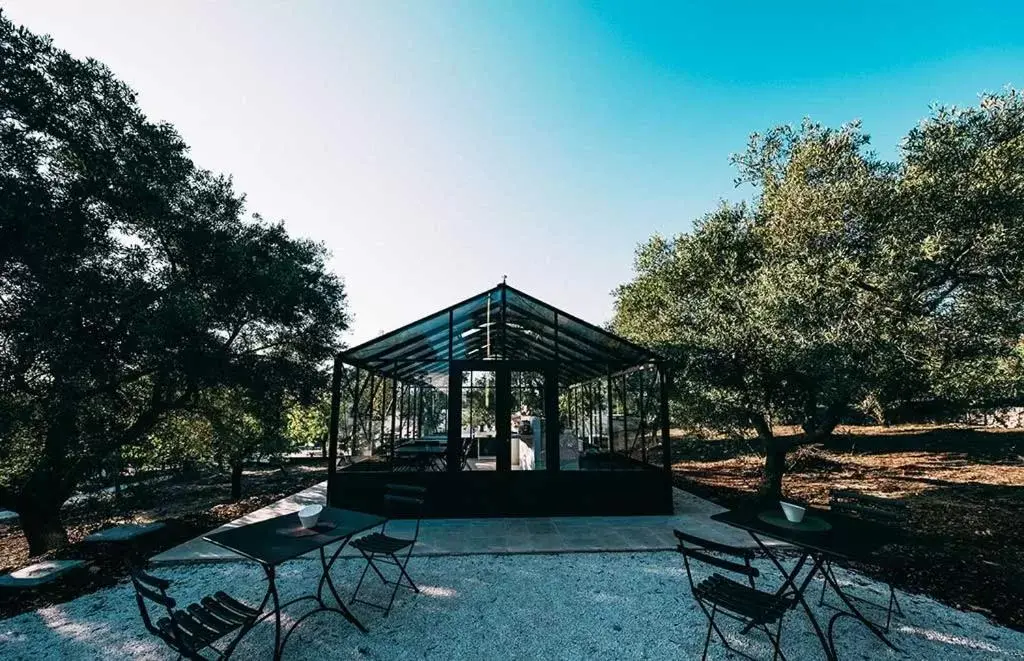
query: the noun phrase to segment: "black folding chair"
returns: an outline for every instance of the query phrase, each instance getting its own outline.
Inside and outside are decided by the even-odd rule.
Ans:
[[[830,508],[832,512],[844,516],[869,521],[883,527],[889,531],[893,540],[898,540],[904,537],[908,523],[909,511],[906,503],[900,500],[873,496],[849,490],[833,489],[830,493]],[[893,613],[904,616],[891,582],[887,580],[886,585],[889,591],[887,604],[882,604],[847,593],[846,597],[886,611],[885,632],[889,631]],[[874,564],[884,570],[891,564],[884,554],[873,553],[856,560]],[[831,560],[826,560],[822,568],[835,581]],[[825,605],[825,594],[829,582],[824,580],[818,605]]]
[[[714,620],[719,613],[744,624],[744,632],[752,628],[758,628],[765,632],[774,650],[773,659],[786,659],[780,648],[782,620],[786,611],[794,605],[796,599],[791,592],[781,595],[757,590],[754,579],[759,576],[759,570],[750,564],[756,553],[751,549],[734,547],[674,530],[679,543],[677,549],[682,554],[692,594],[709,621],[709,625],[704,644],[701,660],[706,660],[712,632],[716,633],[727,649],[746,658],[753,657],[731,646]],[[746,584],[731,579],[716,572],[699,583],[694,582],[690,560],[701,562],[746,577]],[[777,625],[774,635],[768,627],[772,624]]]
[[[416,594],[420,591],[408,574],[406,568],[418,537],[426,494],[425,488],[407,485],[388,484],[386,490],[384,501],[388,520],[381,526],[381,530],[359,538],[351,542],[351,546],[359,550],[367,562],[350,602],[358,602],[384,611],[385,617],[389,614],[399,587],[413,590]],[[390,598],[386,606],[360,599],[358,595],[367,573],[371,568],[384,584],[393,586]],[[387,534],[388,525],[397,519],[416,520],[413,538],[396,537]],[[399,574],[396,580],[388,580],[381,571],[377,563],[394,565],[398,568]]]
[[[176,601],[167,594],[171,582],[151,575],[136,567],[130,574],[141,616],[146,629],[163,641],[182,658],[198,661],[206,661],[209,657],[202,652],[213,652],[217,659],[228,659],[241,639],[255,623],[260,611],[238,601],[222,591],[203,598],[199,604],[193,603],[185,609],[176,609]],[[160,607],[167,613],[154,622],[146,605],[147,600]],[[218,647],[213,644],[237,630],[237,633],[225,647]]]

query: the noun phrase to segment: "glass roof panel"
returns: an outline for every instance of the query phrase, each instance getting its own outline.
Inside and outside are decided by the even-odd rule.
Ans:
[[[344,352],[346,358],[356,360],[369,360],[377,357],[390,356],[397,354],[408,353],[407,348],[416,347],[432,346],[428,339],[435,338],[439,334],[443,336],[445,350],[447,354],[447,330],[450,316],[446,310],[381,336]]]
[[[576,318],[511,287],[499,286],[342,353],[343,360],[391,377],[409,380],[430,380],[447,373],[450,341],[452,359],[511,359],[559,361],[560,381],[577,382],[657,359],[655,354],[605,330]],[[506,315],[502,315],[503,296]]]

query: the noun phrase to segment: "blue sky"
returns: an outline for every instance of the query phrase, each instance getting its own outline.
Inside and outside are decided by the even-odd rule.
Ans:
[[[492,286],[507,274],[511,284],[598,324],[611,317],[613,288],[630,277],[634,247],[653,233],[677,234],[721,199],[739,199],[749,192],[734,187],[729,155],[743,148],[750,133],[807,116],[830,125],[861,118],[879,154],[894,158],[899,138],[927,113],[931,103],[973,104],[981,91],[1024,85],[1024,3],[707,3],[442,1],[290,2],[176,0],[172,2],[5,0],[5,13],[78,56],[97,57],[137,90],[146,114],[173,123],[192,147],[194,159],[203,167],[232,174],[252,210],[286,223],[292,233],[325,242],[333,255],[331,266],[346,281],[355,325],[347,339],[356,343]]]

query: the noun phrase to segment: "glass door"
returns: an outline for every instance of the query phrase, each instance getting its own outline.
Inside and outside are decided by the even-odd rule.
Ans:
[[[538,372],[513,370],[510,377],[511,399],[510,431],[511,437],[511,470],[543,470],[545,466],[546,454],[545,455],[544,375]]]
[[[468,468],[475,470],[495,470],[498,452],[498,443],[496,427],[496,371],[463,371],[462,382],[462,440],[469,445],[469,457]]]

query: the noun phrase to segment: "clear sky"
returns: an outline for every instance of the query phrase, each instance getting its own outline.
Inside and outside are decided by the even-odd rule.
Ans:
[[[882,155],[893,157],[899,138],[936,103],[973,104],[979,92],[1024,84],[1024,2],[837,3],[725,2],[620,3],[510,0],[217,1],[3,0],[9,18],[46,34],[75,55],[99,58],[138,91],[141,105],[151,118],[170,121],[183,134],[200,166],[231,174],[254,212],[285,221],[291,233],[323,241],[333,254],[331,266],[346,282],[354,324],[347,341],[359,342],[492,286],[507,273],[509,283],[591,321],[602,324],[612,315],[611,289],[630,277],[634,247],[654,232],[674,235],[719,201],[747,195],[734,187],[729,155],[742,149],[749,133],[807,117],[833,125],[859,117]]]

